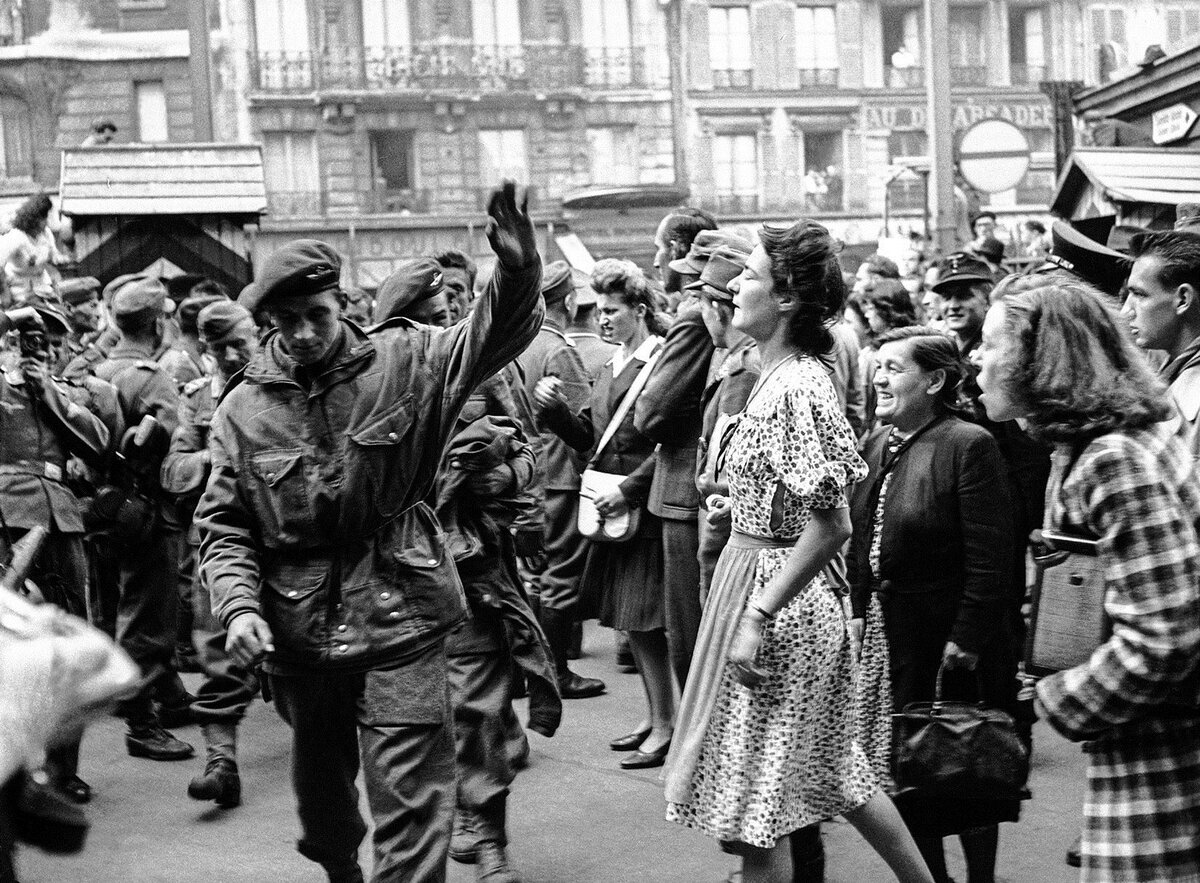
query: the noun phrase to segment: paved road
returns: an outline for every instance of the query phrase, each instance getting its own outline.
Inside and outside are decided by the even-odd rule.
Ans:
[[[90,809],[93,826],[86,851],[75,858],[48,857],[29,849],[21,853],[22,883],[320,883],[324,875],[293,851],[297,830],[288,780],[288,732],[272,709],[256,702],[244,726],[241,752],[246,801],[239,809],[224,811],[186,799],[186,784],[201,762],[159,763],[127,758],[121,740],[122,724],[105,719],[87,733],[82,772],[97,792]],[[663,802],[656,771],[623,772],[616,767],[620,756],[607,750],[607,740],[635,726],[643,699],[638,677],[616,673],[612,662],[611,633],[597,628],[588,630],[587,656],[576,665],[581,672],[606,679],[611,692],[601,698],[567,703],[564,725],[552,740],[532,734],[532,763],[516,782],[510,804],[511,856],[527,883],[702,883],[723,881],[737,864],[706,838],[662,820]],[[1063,862],[1064,851],[1076,833],[1083,786],[1083,762],[1078,750],[1039,725],[1035,733],[1034,800],[1028,804],[1021,824],[1003,826],[998,880],[1008,883],[1067,883],[1078,878]],[[825,825],[829,883],[864,883],[891,878],[851,826],[839,821]],[[450,883],[473,881],[471,869],[451,863]],[[957,847],[951,844],[951,875],[966,881]],[[200,744],[199,730],[185,727],[178,735]]]

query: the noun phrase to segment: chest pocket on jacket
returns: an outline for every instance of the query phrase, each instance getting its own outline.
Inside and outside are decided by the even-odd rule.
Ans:
[[[391,518],[401,511],[415,464],[409,461],[422,455],[415,443],[422,440],[412,438],[413,422],[411,395],[405,397],[366,425],[352,433],[350,437],[372,490],[375,504],[383,518]]]
[[[254,506],[261,520],[263,542],[269,547],[288,546],[312,541],[312,510],[308,496],[303,466],[305,460],[300,450],[277,450],[254,454],[250,459],[251,480],[249,484],[254,497]]]

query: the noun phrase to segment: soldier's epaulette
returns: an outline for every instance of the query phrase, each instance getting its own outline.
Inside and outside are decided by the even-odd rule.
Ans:
[[[200,377],[187,382],[184,386],[182,391],[185,396],[190,396],[203,388],[211,382],[210,377]]]

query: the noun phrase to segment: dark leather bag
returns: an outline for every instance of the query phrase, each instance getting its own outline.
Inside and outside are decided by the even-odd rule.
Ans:
[[[1029,773],[1029,753],[1019,737],[1013,717],[1002,710],[984,707],[981,703],[954,702],[942,700],[943,668],[938,674],[935,701],[911,703],[894,716],[893,774],[898,791],[913,789],[935,796],[993,800],[1028,799],[1029,793],[1025,788]]]

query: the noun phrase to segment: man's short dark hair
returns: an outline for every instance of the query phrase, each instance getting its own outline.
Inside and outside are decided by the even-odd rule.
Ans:
[[[883,255],[878,253],[874,253],[864,261],[864,264],[870,272],[883,278],[899,280],[900,276],[899,267],[895,262]]]
[[[145,338],[154,335],[157,319],[164,314],[156,310],[146,309],[131,313],[120,313],[113,315],[114,322],[119,331],[125,336],[137,338]]]
[[[1145,257],[1157,257],[1161,263],[1157,274],[1159,282],[1167,289],[1174,289],[1184,284],[1190,284],[1200,292],[1200,234],[1183,230],[1172,230],[1137,234],[1131,242],[1131,255],[1135,260]]]
[[[436,255],[434,259],[443,269],[461,269],[467,274],[470,286],[474,288],[478,270],[477,265],[465,254],[460,251],[451,249]]]
[[[188,292],[188,297],[214,296],[226,299],[230,299],[227,290],[217,281],[210,279],[203,279],[191,288]]]
[[[673,241],[677,244],[672,250],[672,257],[677,258],[686,255],[690,250],[693,242],[698,234],[705,230],[717,230],[718,225],[713,215],[701,209],[685,206],[680,206],[670,212],[663,232],[665,240],[669,243]]]

